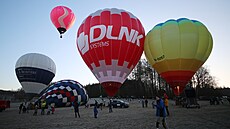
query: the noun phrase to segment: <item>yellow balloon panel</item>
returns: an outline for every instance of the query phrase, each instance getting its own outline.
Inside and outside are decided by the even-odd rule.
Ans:
[[[181,22],[181,23],[179,22],[180,34],[179,32],[180,40],[180,48],[181,46],[180,53],[180,58],[186,58],[184,59],[190,58],[194,58],[196,54],[196,52],[198,48],[199,39],[198,38],[199,36],[198,29],[195,24],[192,24],[194,23],[187,21],[189,22]]]
[[[212,48],[212,39],[211,35],[205,26],[201,23],[197,21],[193,21],[188,19],[180,19],[178,20],[170,20],[165,23],[156,26],[147,34],[145,42],[145,54],[147,58],[151,65],[161,62],[161,64],[165,64],[162,67],[169,70],[171,69],[184,69],[183,65],[187,65],[189,69],[193,68],[197,70],[201,65],[200,62],[205,62],[211,52]],[[168,61],[163,63],[162,61]],[[199,65],[193,65],[198,63]],[[197,66],[198,68],[194,67]],[[172,63],[174,64],[169,64]]]

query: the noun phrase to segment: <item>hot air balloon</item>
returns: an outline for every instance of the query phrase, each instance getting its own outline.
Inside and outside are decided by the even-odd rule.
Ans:
[[[114,96],[120,87],[132,70],[136,65],[140,58],[143,52],[144,46],[144,42],[145,34],[144,29],[139,19],[129,12],[119,9],[114,8],[108,9],[99,10],[94,13],[90,14],[83,22],[80,26],[77,33],[77,37],[76,44],[77,42],[77,47],[84,61],[92,72],[102,85],[106,92],[110,96]]]
[[[69,7],[62,6],[58,6],[54,8],[53,8],[50,14],[50,17],[52,22],[55,26],[59,32],[60,34],[60,38],[62,38],[62,34],[63,34],[74,24],[75,20],[75,16],[71,9],[67,8]]]
[[[56,82],[47,88],[38,100],[37,102],[41,101],[42,99],[46,101],[47,104],[50,104],[55,103],[55,106],[60,107],[71,106],[71,103],[76,100],[82,105],[85,105],[88,101],[89,98],[87,93],[85,89],[79,82],[72,80],[63,80]]]
[[[18,59],[16,63],[15,68],[16,75],[23,88],[26,93],[34,93],[39,94],[43,89],[47,87],[54,77],[56,72],[56,67],[54,61],[48,57],[42,54],[34,53],[29,53],[22,56]]]
[[[190,20],[185,18],[182,18],[177,20],[169,20],[164,23],[161,23],[157,25],[151,30],[148,33],[145,40],[144,51],[146,57],[148,61],[152,66],[171,87],[174,91],[174,95],[179,95],[183,90],[188,82],[199,68],[200,68],[207,59],[212,51],[213,43],[212,37],[205,25],[198,21],[194,20]]]

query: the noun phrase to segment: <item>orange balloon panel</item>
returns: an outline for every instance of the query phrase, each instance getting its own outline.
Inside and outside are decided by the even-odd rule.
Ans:
[[[175,95],[179,95],[183,90],[186,87],[184,87],[188,82],[194,74],[194,72],[190,71],[171,71],[167,72],[161,73],[161,77],[165,79],[166,81],[171,87],[174,91]]]

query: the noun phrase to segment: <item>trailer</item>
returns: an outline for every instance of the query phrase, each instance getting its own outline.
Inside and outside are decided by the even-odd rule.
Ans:
[[[186,88],[185,91],[186,98],[186,102],[185,107],[188,108],[198,108],[199,110],[200,106],[197,101],[195,89],[193,88]]]

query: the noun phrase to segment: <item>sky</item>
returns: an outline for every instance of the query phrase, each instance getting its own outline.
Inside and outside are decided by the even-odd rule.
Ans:
[[[0,66],[0,89],[5,90],[16,90],[22,87],[18,80],[15,73],[15,65],[18,59],[23,55],[29,53],[41,53],[51,58],[56,63],[56,74],[53,81],[57,81],[65,79],[72,79],[77,81],[84,85],[95,83],[99,83],[82,59],[76,45],[76,35],[78,28],[84,19],[90,14],[100,9],[109,8],[114,8],[123,9],[130,12],[134,15],[139,18],[144,28],[146,33],[152,29],[156,24],[164,22],[170,19],[187,18],[197,20],[203,23],[208,29],[212,35],[213,39],[213,49],[211,55],[203,66],[206,66],[210,71],[211,75],[215,77],[219,87],[230,87],[230,60],[228,56],[230,55],[230,14],[230,0],[194,0],[190,1],[180,0],[161,0],[163,1],[155,0],[78,0],[1,0],[0,5],[1,18],[0,23],[1,27],[0,38],[0,57],[1,61]],[[50,13],[53,8],[60,5],[64,5],[72,9],[76,17],[76,20],[74,24],[64,35],[62,39],[59,38],[59,34],[50,19]],[[142,58],[145,58],[144,53]]]

